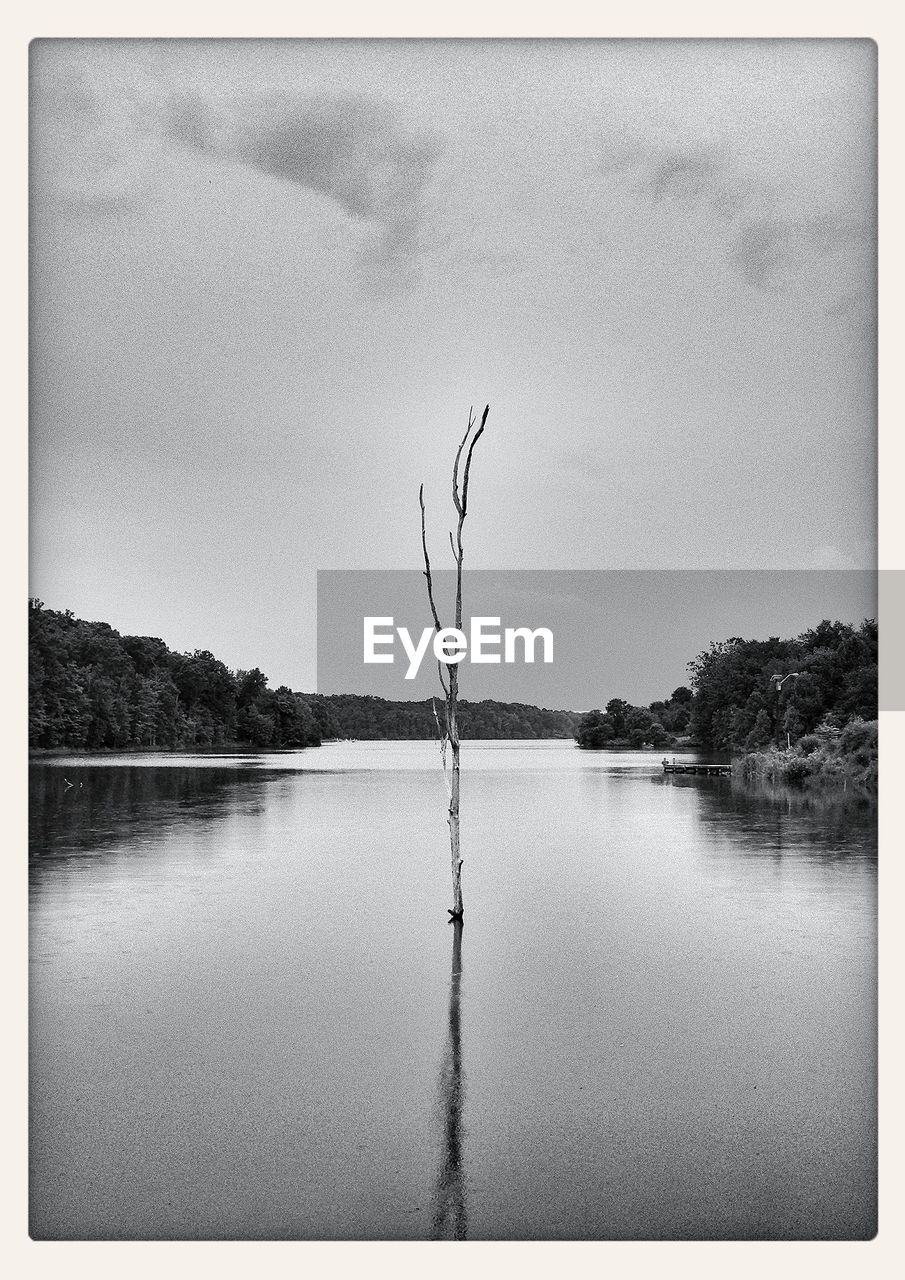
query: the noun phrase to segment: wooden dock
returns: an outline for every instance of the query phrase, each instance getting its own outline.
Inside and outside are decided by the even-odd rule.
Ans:
[[[680,763],[675,760],[671,763],[664,759],[663,764],[663,773],[686,774],[692,774],[708,776],[731,776],[732,768],[730,764],[720,763],[704,763],[698,762]]]

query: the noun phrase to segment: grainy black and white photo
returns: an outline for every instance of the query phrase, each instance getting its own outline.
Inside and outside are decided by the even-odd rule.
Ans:
[[[39,39],[30,44],[29,1233],[35,1241],[871,1240],[877,1232],[877,796],[876,45],[867,39],[573,40]]]

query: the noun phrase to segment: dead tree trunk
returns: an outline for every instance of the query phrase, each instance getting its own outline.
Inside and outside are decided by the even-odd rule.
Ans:
[[[440,1078],[440,1098],[443,1136],[441,1166],[434,1197],[435,1206],[431,1234],[432,1239],[450,1239],[463,1240],[467,1238],[467,1218],[463,1169],[463,1147],[464,1137],[462,1121],[465,1087],[462,1057],[461,1022],[462,921],[457,919],[453,924],[452,971],[449,996],[448,1031]]]
[[[447,743],[451,752],[451,777],[447,777],[449,803],[448,814],[453,892],[453,906],[448,913],[453,921],[462,921],[464,914],[461,881],[462,859],[460,855],[460,743],[457,720],[458,682],[458,664],[438,662],[439,679],[444,693],[444,721],[442,727],[435,712],[440,740],[444,776],[447,775]],[[490,406],[484,409],[479,426],[470,409],[467,429],[455,457],[452,488],[453,500],[458,517],[456,534],[450,533],[450,543],[456,563],[455,629],[462,630],[462,570],[464,555],[462,532],[467,510],[469,475],[474,447],[484,430]],[[422,484],[419,494],[422,542],[428,598],[436,632],[442,630],[435,602],[426,535],[425,509]],[[466,445],[468,446],[460,484],[460,464]],[[445,664],[447,675],[445,680],[443,670]]]

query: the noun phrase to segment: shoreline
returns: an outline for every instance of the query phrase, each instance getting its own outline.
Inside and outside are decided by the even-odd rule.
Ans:
[[[867,796],[876,796],[878,792],[878,722],[855,719],[841,728],[828,728],[816,733],[805,735],[796,742],[784,748],[773,746],[744,753],[732,759],[740,778],[752,783],[779,782],[802,791],[851,790]]]

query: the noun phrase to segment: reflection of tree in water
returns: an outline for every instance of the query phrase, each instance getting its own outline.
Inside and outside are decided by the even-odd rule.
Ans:
[[[457,920],[453,922],[452,970],[449,999],[448,1032],[440,1076],[440,1104],[443,1134],[440,1169],[435,1192],[431,1238],[436,1239],[450,1239],[463,1240],[467,1238],[467,1222],[462,1165],[462,1114],[464,1098],[464,1079],[462,1069],[460,995],[463,924]]]
[[[830,788],[820,791],[794,788],[781,783],[749,784],[740,779],[715,779],[667,775],[653,779],[657,785],[692,791],[697,795],[699,818],[738,849],[759,854],[792,852],[801,847],[824,858],[876,857],[877,848],[877,807],[875,799]]]
[[[263,773],[223,767],[83,766],[31,764],[29,786],[29,830],[31,855],[38,858],[59,853],[100,850],[120,840],[125,832],[149,833],[156,827],[171,820],[201,820],[222,817],[226,810],[260,800],[264,779]]]

